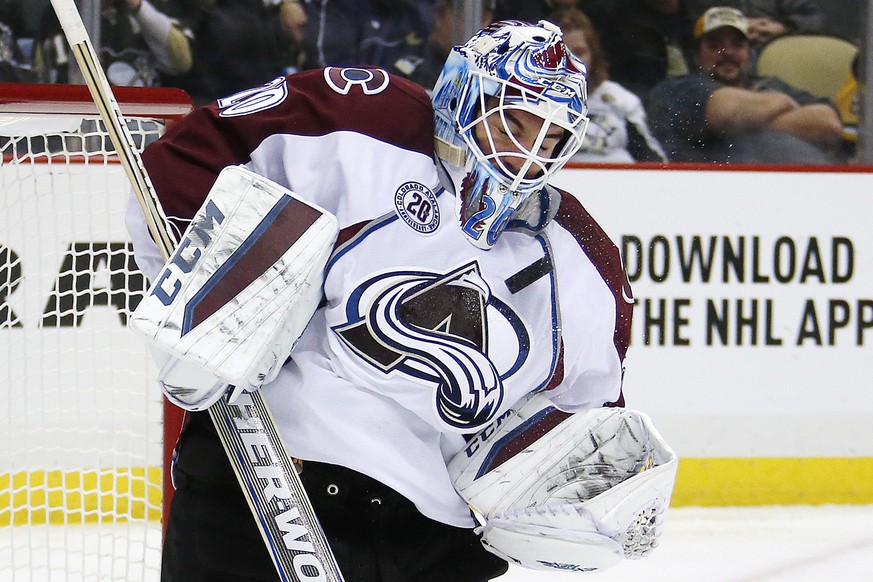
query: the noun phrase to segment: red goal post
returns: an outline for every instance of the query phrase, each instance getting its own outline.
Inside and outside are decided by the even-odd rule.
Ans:
[[[158,580],[162,507],[173,491],[165,473],[181,420],[180,410],[164,405],[154,381],[155,371],[145,344],[125,328],[127,317],[144,293],[145,280],[136,268],[123,222],[130,187],[86,86],[0,84],[0,392],[0,580],[91,579]],[[138,149],[160,136],[167,126],[193,109],[189,96],[177,89],[120,87],[113,90]]]

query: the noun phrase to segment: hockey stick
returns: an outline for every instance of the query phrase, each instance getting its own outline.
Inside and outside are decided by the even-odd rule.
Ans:
[[[304,580],[342,582],[342,576],[306,493],[275,426],[275,422],[260,392],[242,394],[230,405],[225,397],[209,408],[210,415],[281,580],[298,582]],[[168,258],[178,243],[174,236],[122,115],[119,107],[73,0],[51,0],[67,40],[70,45],[146,219],[150,233],[164,257]]]

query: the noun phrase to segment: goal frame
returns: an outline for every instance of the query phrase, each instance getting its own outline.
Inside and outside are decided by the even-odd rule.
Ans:
[[[83,85],[0,83],[0,117],[64,116],[96,118],[100,115],[87,87]],[[118,101],[122,114],[129,119],[154,119],[164,124],[164,130],[193,110],[192,99],[183,90],[170,88],[115,87],[113,91]],[[184,412],[163,399],[162,492],[162,520],[164,528],[173,491],[170,469],[174,447],[183,423]],[[49,154],[41,159],[30,160],[30,163],[50,163],[55,165],[64,160],[71,165],[79,163],[91,163],[96,157],[105,158],[107,164],[121,164],[114,152],[107,157],[105,152],[91,154],[85,153],[68,156]],[[4,153],[1,164],[14,163],[11,154]],[[156,384],[153,389],[158,392]]]

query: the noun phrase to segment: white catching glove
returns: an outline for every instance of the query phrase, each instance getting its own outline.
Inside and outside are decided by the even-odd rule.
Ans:
[[[644,413],[618,408],[600,408],[569,415],[553,407],[545,396],[535,393],[474,437],[448,466],[455,487],[483,524],[477,529],[487,550],[513,563],[538,570],[594,571],[608,568],[624,558],[635,559],[649,554],[656,547],[673,488],[678,460]]]
[[[188,410],[203,410],[221,397],[230,385],[252,391],[275,378],[320,303],[325,268],[339,230],[335,216],[294,196],[289,190],[238,165],[221,171],[201,209],[196,213],[180,244],[130,318],[129,327],[149,339],[166,360],[160,375],[161,384],[169,400]]]

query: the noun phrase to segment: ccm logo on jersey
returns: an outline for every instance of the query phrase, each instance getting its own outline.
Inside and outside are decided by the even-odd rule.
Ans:
[[[394,198],[395,207],[398,215],[406,224],[419,233],[428,234],[435,232],[439,226],[440,220],[440,213],[436,197],[429,188],[418,182],[411,181],[403,184],[396,191]]]
[[[203,229],[202,225],[192,224],[191,232],[182,240],[177,250],[171,258],[167,266],[162,272],[154,288],[151,293],[159,299],[163,305],[170,306],[182,287],[182,283],[177,275],[173,275],[173,267],[185,274],[190,273],[194,268],[202,255],[202,249],[206,248],[212,240],[215,228],[224,221],[225,216],[211,199],[205,206],[206,222],[207,227]]]

